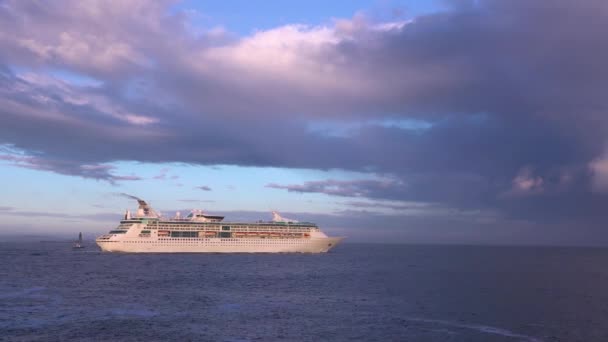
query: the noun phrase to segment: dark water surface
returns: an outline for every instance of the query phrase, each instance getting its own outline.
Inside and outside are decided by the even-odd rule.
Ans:
[[[90,244],[86,250],[72,251],[67,243],[0,243],[0,340],[15,341],[115,340],[144,341],[176,340],[181,341],[330,341],[334,340],[395,341],[608,341],[608,249],[515,247],[430,246],[343,244],[328,254],[310,255],[286,254],[279,255],[157,254],[103,254]]]

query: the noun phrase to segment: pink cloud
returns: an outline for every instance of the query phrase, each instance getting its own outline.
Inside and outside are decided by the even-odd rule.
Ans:
[[[503,194],[503,196],[510,197],[538,195],[544,193],[544,179],[539,176],[535,176],[532,167],[524,167],[519,170],[517,175],[513,178],[512,183],[511,181],[512,186],[510,190]]]
[[[592,186],[592,190],[598,192],[608,192],[608,156],[602,156],[591,161],[588,165],[589,170],[591,173]]]

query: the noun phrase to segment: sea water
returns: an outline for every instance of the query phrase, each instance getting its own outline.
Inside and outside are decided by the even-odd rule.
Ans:
[[[348,341],[608,341],[608,248],[389,245],[344,243],[327,254],[123,254],[102,253],[91,243],[83,250],[72,250],[70,244],[35,242],[0,242],[0,340],[13,341],[121,341]]]

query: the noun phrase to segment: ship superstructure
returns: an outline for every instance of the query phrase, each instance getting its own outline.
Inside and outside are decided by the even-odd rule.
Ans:
[[[134,216],[127,210],[119,225],[108,233],[97,238],[96,242],[104,252],[127,252],[176,253],[180,252],[193,253],[207,252],[212,253],[287,253],[291,252],[312,253],[326,252],[337,245],[343,238],[339,237],[329,237],[318,228],[316,224],[286,219],[273,211],[273,221],[243,222],[223,222],[224,216],[209,215],[199,210],[194,210],[184,218],[178,213],[172,218],[166,219],[156,212],[143,200],[137,199],[139,206]]]

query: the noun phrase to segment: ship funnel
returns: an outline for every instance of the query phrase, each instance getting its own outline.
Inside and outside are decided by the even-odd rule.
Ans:
[[[161,216],[151,208],[145,201],[141,199],[137,199],[139,206],[137,212],[137,217],[145,217],[158,218]]]

